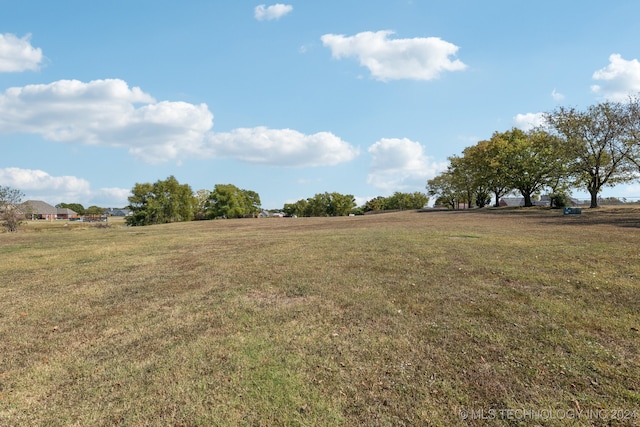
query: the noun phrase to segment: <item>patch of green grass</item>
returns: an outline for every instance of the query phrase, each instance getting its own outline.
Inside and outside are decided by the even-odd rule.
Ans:
[[[531,425],[527,420],[462,418],[463,411],[524,410],[637,410],[639,405],[640,277],[639,226],[631,226],[639,211],[602,209],[569,219],[549,210],[484,210],[464,212],[399,213],[361,217],[210,221],[136,228],[67,227],[41,224],[14,234],[0,234],[0,337],[0,425],[445,425]],[[564,419],[537,420],[541,425],[564,425]],[[572,419],[575,425],[599,424],[597,419]],[[640,420],[629,418],[618,425],[634,425]]]

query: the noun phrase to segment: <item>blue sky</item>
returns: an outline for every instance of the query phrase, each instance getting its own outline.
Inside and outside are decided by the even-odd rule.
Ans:
[[[562,2],[382,0],[260,2],[248,1],[197,0],[181,2],[160,0],[64,1],[0,1],[0,184],[20,189],[30,199],[112,207],[125,206],[134,183],[158,181],[172,175],[196,191],[228,183],[260,193],[264,208],[273,208],[326,191],[354,195],[360,205],[371,197],[418,191],[447,165],[447,158],[499,131],[534,125],[540,114],[562,105],[584,108],[606,99],[620,99],[640,92],[640,2],[633,0]],[[636,183],[605,190],[604,196],[640,197],[640,185]]]

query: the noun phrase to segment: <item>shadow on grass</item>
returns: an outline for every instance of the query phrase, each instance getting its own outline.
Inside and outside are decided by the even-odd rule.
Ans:
[[[425,209],[418,211],[422,213],[443,213],[455,215],[478,215],[520,216],[532,219],[538,219],[543,223],[563,224],[581,226],[595,226],[608,225],[626,228],[640,228],[640,209],[632,207],[626,208],[610,208],[604,207],[591,209],[591,208],[583,209],[581,214],[573,214],[565,215],[562,210],[558,209],[540,208],[535,207],[531,208],[525,208],[521,207],[513,208],[495,208],[484,208],[453,210],[441,209]]]

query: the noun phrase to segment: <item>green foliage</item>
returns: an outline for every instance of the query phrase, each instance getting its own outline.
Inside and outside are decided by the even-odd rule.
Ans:
[[[171,176],[164,181],[160,180],[153,184],[147,183],[136,183],[129,198],[129,208],[132,214],[126,218],[127,225],[139,226],[192,220],[194,215],[195,199],[189,184],[179,184],[175,177]]]
[[[301,199],[294,203],[284,204],[283,211],[286,216],[304,216],[308,206],[309,202],[305,199]]]
[[[429,196],[436,197],[435,206],[445,206],[451,209],[455,209],[457,200],[459,199],[460,192],[456,187],[453,174],[449,170],[428,181],[426,186]]]
[[[475,204],[476,206],[480,208],[484,207],[490,204],[491,202],[491,196],[489,192],[485,189],[481,187],[480,187],[476,189],[473,198],[474,196]]]
[[[371,211],[388,210],[400,210],[421,209],[428,203],[429,198],[426,194],[419,192],[409,193],[395,192],[392,196],[386,197],[379,196],[366,202],[363,208],[365,212]]]
[[[427,204],[429,200],[428,196],[420,192],[408,193],[395,192],[394,194],[386,199],[385,206],[386,209],[398,210],[421,209]]]
[[[312,217],[321,217],[330,216],[331,206],[330,208],[331,199],[329,193],[325,192],[326,193],[319,193],[310,198],[307,199],[307,206],[303,216]]]
[[[258,214],[261,204],[259,194],[253,191],[241,189],[231,184],[216,184],[214,189],[210,194],[205,205],[206,217],[210,219],[217,218],[240,218],[248,216],[254,216]]]
[[[345,216],[350,214],[356,206],[355,199],[353,195],[344,195],[336,192],[332,192],[329,196],[329,216]]]
[[[326,192],[317,194],[313,197],[299,200],[293,204],[284,204],[283,212],[288,216],[320,217],[335,216],[345,216],[351,214],[356,206],[354,195],[345,195],[335,192],[330,193]]]
[[[507,161],[508,157],[504,151],[507,144],[497,131],[490,140],[480,142],[463,150],[463,156],[453,156],[449,158],[449,165],[446,171],[428,181],[426,187],[430,196],[436,197],[436,205],[446,206],[454,210],[461,204],[484,206],[490,202],[490,193],[495,194],[496,206],[501,197],[511,191],[513,186],[509,183]]]
[[[550,204],[551,208],[553,208],[560,209],[570,205],[570,197],[565,193],[553,193],[549,195],[550,199]]]
[[[85,213],[85,209],[83,205],[78,203],[61,203],[57,205],[56,204],[56,208],[65,208],[73,210],[75,212],[80,215],[84,215]]]
[[[89,206],[84,212],[84,214],[89,215],[102,215],[105,209],[102,207],[97,206],[95,205],[91,205],[93,206]]]
[[[364,206],[364,210],[365,212],[372,211],[381,211],[386,209],[385,206],[386,198],[381,196],[378,196],[366,202]]]
[[[509,179],[513,172],[507,167],[508,155],[506,151],[508,143],[499,132],[495,132],[489,141],[480,141],[476,146],[471,148],[468,152],[465,149],[465,155],[471,155],[472,163],[477,169],[477,179],[481,180],[487,188],[494,194],[495,198],[494,206],[498,206],[500,198],[514,189]]]
[[[464,149],[462,157],[454,156],[449,158],[450,163],[446,171],[427,182],[428,195],[437,196],[437,203],[454,209],[462,203],[482,207],[490,203],[490,195],[492,192],[496,200],[494,206],[498,206],[500,198],[512,191],[517,190],[524,197],[524,206],[533,206],[533,197],[545,188],[560,192],[566,188],[569,172],[565,165],[569,162],[561,139],[557,136],[540,129],[526,132],[515,128],[505,132],[495,132],[489,140],[479,142],[475,145]]]
[[[527,133],[515,128],[509,131],[495,134],[493,138],[500,140],[501,146],[500,157],[506,173],[508,186],[519,191],[524,199],[524,207],[533,207],[532,199],[533,195],[563,176],[565,158],[559,138],[541,130],[534,131]]]
[[[16,232],[24,217],[24,213],[19,211],[18,206],[21,202],[24,195],[20,190],[5,186],[0,186],[0,224],[7,232]]]
[[[598,195],[603,187],[636,180],[637,164],[639,153],[637,136],[638,126],[637,108],[638,98],[627,104],[614,102],[603,102],[589,107],[584,112],[573,108],[561,107],[546,115],[546,121],[550,129],[563,139],[563,147],[568,156],[568,169],[573,179],[574,185],[586,188],[591,195],[591,208],[598,207]]]

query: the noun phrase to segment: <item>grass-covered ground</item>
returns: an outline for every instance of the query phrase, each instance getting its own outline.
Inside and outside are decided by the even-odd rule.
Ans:
[[[568,217],[551,210],[487,210],[463,212],[407,212],[359,217],[225,220],[128,228],[117,222],[106,229],[83,223],[28,223],[17,234],[0,233],[0,426],[128,426],[299,425],[303,426],[364,425],[640,425],[640,210],[603,208]]]

